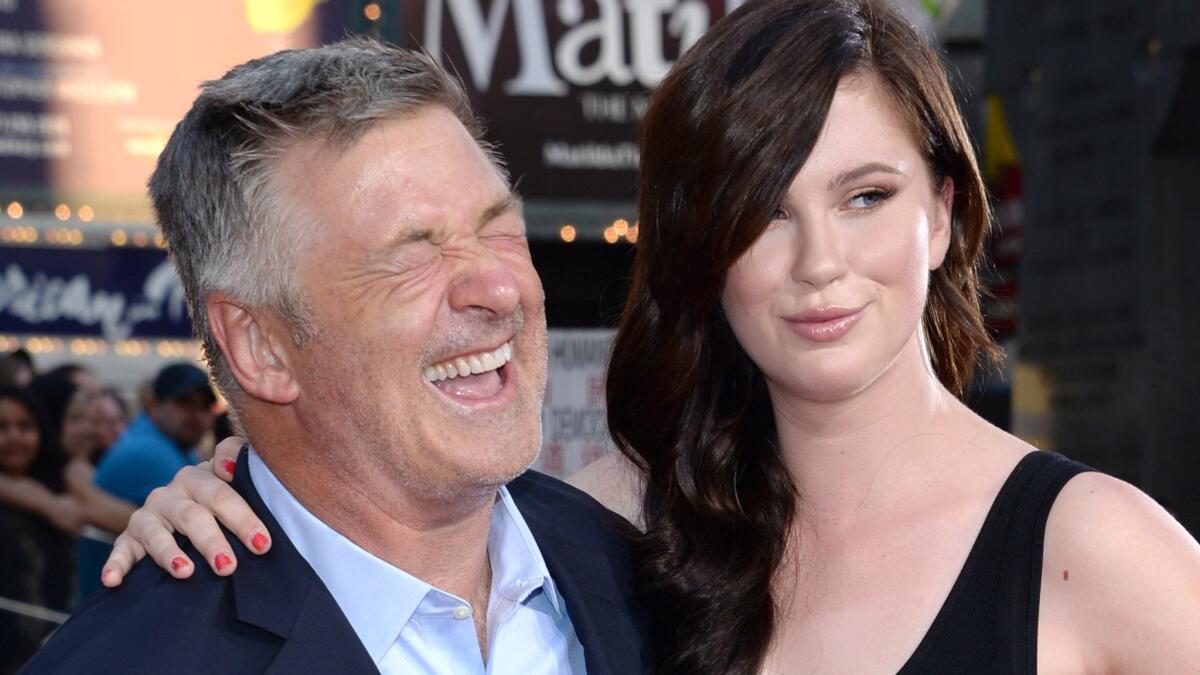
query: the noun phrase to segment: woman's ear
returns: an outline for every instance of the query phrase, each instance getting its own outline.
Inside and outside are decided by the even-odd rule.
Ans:
[[[219,293],[212,293],[205,301],[208,323],[216,341],[233,375],[246,393],[262,400],[281,405],[291,404],[299,397],[300,389],[289,362],[289,354],[285,341],[291,340],[290,333],[278,318],[273,315],[257,311]]]
[[[948,250],[952,236],[953,218],[953,209],[955,188],[953,180],[949,177],[944,178],[936,196],[936,202],[930,223],[929,240],[929,270],[932,271],[940,267],[944,260]]]

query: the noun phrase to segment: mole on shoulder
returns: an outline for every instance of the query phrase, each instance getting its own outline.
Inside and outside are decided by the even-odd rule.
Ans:
[[[1064,569],[1062,573],[1062,578],[1065,582],[1069,580],[1069,570],[1065,569]]]

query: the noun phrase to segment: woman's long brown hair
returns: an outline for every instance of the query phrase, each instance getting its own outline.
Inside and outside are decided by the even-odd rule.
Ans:
[[[937,185],[947,176],[955,182],[953,237],[944,263],[933,273],[923,323],[936,373],[949,390],[960,393],[980,355],[995,358],[996,347],[982,324],[976,267],[990,218],[985,192],[966,129],[937,56],[912,26],[881,0],[752,0],[715,25],[675,66],[654,94],[642,126],[639,189],[640,227],[632,283],[614,346],[607,386],[609,428],[619,448],[647,474],[643,510],[647,531],[638,543],[644,561],[639,571],[644,592],[663,608],[659,626],[666,648],[661,670],[671,673],[752,674],[760,670],[777,626],[772,582],[783,558],[798,496],[780,457],[772,412],[763,377],[736,340],[721,310],[720,299],[728,270],[758,238],[817,140],[840,80],[853,73],[877,75],[910,125]]]

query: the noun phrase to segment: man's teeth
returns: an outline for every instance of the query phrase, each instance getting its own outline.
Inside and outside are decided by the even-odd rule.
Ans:
[[[423,372],[423,376],[426,381],[435,382],[473,374],[478,374],[498,369],[510,361],[512,357],[512,347],[510,341],[495,350],[489,352],[474,354],[449,360],[426,368]]]

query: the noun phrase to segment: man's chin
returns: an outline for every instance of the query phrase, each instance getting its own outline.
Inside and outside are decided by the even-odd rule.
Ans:
[[[470,461],[460,462],[459,478],[469,484],[481,488],[498,488],[510,482],[528,470],[536,460],[540,451],[540,442],[531,448],[525,446],[519,450],[512,449],[502,454],[472,453],[471,460],[485,455],[490,460],[486,462]]]

